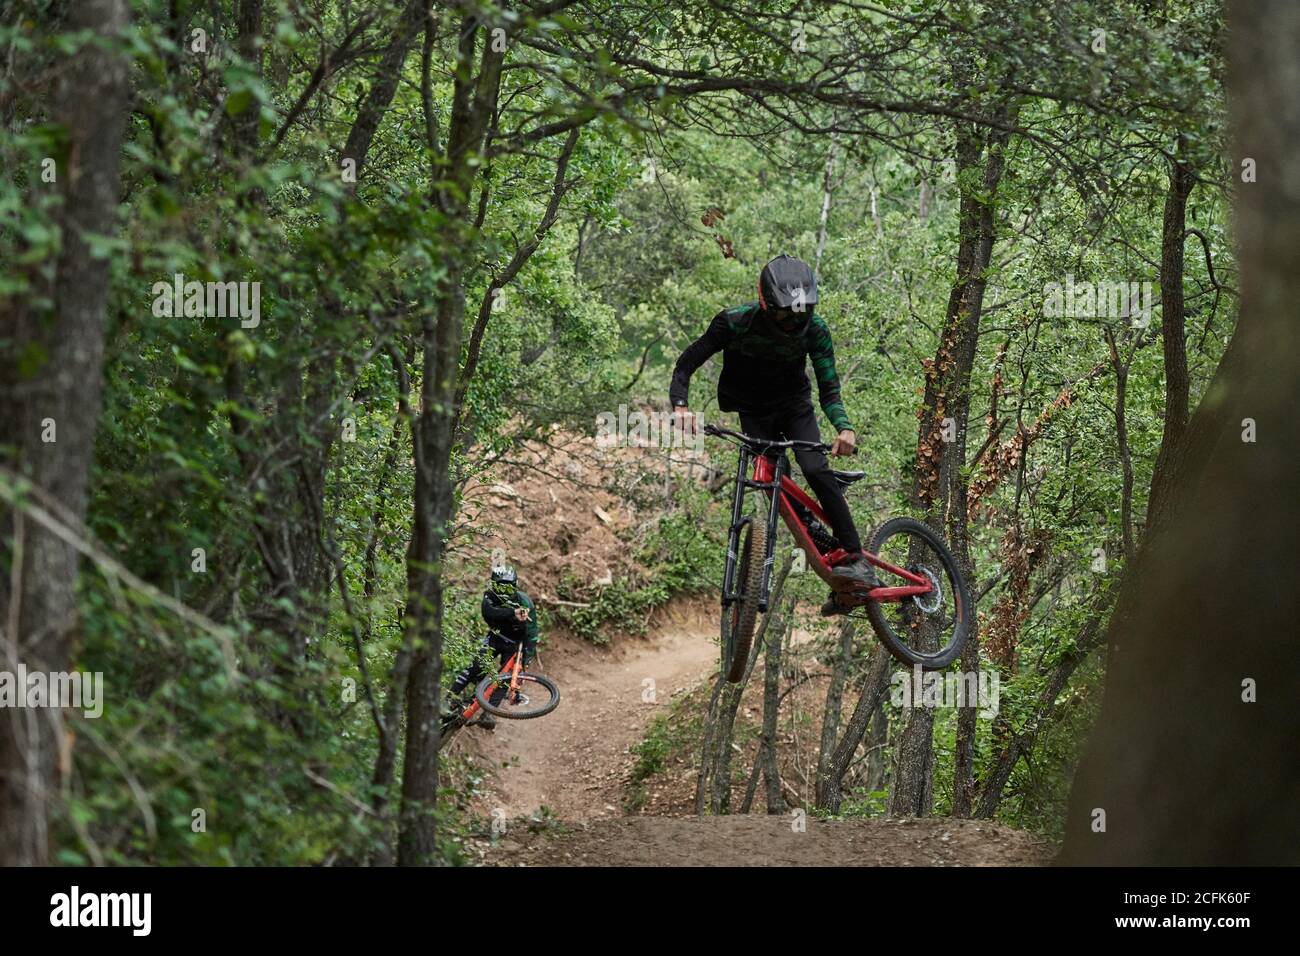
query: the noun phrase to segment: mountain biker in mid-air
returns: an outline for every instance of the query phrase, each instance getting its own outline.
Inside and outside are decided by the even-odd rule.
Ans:
[[[759,438],[821,442],[821,437],[811,401],[811,387],[804,367],[811,356],[822,409],[837,432],[830,454],[840,456],[853,454],[857,441],[842,400],[829,327],[813,308],[819,300],[813,269],[797,258],[782,254],[768,262],[759,274],[759,301],[725,309],[714,316],[706,332],[681,353],[672,376],[670,399],[680,425],[687,427],[693,414],[688,409],[689,378],[710,356],[723,351],[723,366],[718,385],[719,408],[738,412],[743,433]],[[853,558],[835,568],[832,575],[847,585],[879,586],[872,567],[864,556],[854,521],[823,451],[800,447],[794,451],[799,466],[830,521],[836,539]],[[833,592],[820,611],[827,616],[845,611]]]
[[[516,649],[522,649],[524,666],[529,665],[536,655],[539,632],[534,605],[528,595],[518,587],[517,574],[511,567],[497,567],[492,570],[490,584],[482,597],[481,613],[490,630],[476,651],[472,662],[458,674],[450,687],[448,711],[443,718],[444,729],[456,720],[462,708],[460,700],[467,688],[473,689],[483,677],[483,661],[490,656],[503,666]],[[495,728],[495,720],[490,714],[482,713],[477,720],[478,725],[488,729]]]

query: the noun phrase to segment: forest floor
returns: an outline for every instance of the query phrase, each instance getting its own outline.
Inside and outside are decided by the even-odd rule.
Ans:
[[[770,816],[763,812],[721,817],[698,817],[688,811],[695,780],[688,761],[680,761],[648,782],[655,790],[644,794],[633,779],[636,756],[632,748],[643,740],[652,718],[677,697],[705,687],[717,668],[711,602],[675,601],[665,609],[647,637],[624,636],[602,647],[561,635],[542,653],[542,670],[560,683],[562,705],[548,717],[529,721],[499,720],[494,731],[470,727],[447,746],[481,773],[472,807],[477,816],[496,823],[497,837],[473,839],[467,848],[471,859],[486,865],[634,866],[639,865],[902,865],[921,866],[1044,865],[1053,852],[1046,840],[996,823],[945,818],[822,820],[789,812]]]

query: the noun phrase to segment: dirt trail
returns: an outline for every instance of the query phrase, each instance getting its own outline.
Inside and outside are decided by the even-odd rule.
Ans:
[[[660,614],[662,619],[650,637],[620,636],[612,645],[600,647],[564,636],[552,641],[541,654],[542,671],[555,679],[561,688],[561,705],[551,716],[528,721],[498,720],[495,732],[469,727],[448,745],[453,753],[459,748],[496,766],[484,784],[484,811],[504,810],[507,819],[531,815],[544,806],[566,824],[622,816],[623,780],[631,759],[628,748],[641,740],[647,723],[679,691],[690,688],[717,670],[716,619],[700,604],[676,603]]]
[[[628,748],[642,739],[648,722],[677,694],[709,678],[716,670],[715,620],[712,604],[676,602],[645,638],[622,636],[612,646],[598,647],[569,637],[557,637],[542,654],[543,669],[561,685],[562,703],[553,715],[533,721],[499,721],[494,732],[469,727],[449,744],[449,751],[471,756],[484,772],[478,812],[510,821],[506,835],[493,846],[485,840],[477,848],[483,863],[490,865],[636,866],[641,865],[930,866],[1041,865],[1050,861],[1051,849],[1044,839],[987,821],[932,819],[823,821],[807,817],[754,815],[719,817],[625,815],[626,775],[634,760]],[[545,806],[561,824],[536,833],[520,818],[532,818]]]
[[[823,821],[805,817],[753,815],[713,817],[632,817],[583,825],[545,842],[510,835],[488,861],[501,865],[596,866],[1038,866],[1049,862],[1050,852],[1046,840],[991,822],[942,818]]]

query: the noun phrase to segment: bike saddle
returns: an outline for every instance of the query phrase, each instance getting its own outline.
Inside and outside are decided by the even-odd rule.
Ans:
[[[861,479],[866,476],[866,471],[842,471],[832,470],[831,473],[836,480],[842,485],[849,485]]]

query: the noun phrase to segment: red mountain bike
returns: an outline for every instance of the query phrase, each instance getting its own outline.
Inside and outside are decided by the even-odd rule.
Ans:
[[[853,558],[833,536],[829,521],[818,503],[789,477],[788,449],[804,447],[830,451],[827,444],[794,440],[778,441],[756,438],[708,424],[703,432],[735,442],[740,448],[722,594],[722,670],[729,682],[742,680],[749,658],[757,614],[767,612],[774,555],[777,515],[781,516],[815,572],[832,587],[840,604],[853,616],[864,615],[883,644],[900,662],[930,670],[942,669],[958,657],[970,630],[973,604],[967,583],[947,545],[925,523],[909,517],[890,518],[873,531],[866,548],[866,559],[875,567],[880,586],[872,588],[834,578],[832,568]],[[764,491],[770,501],[765,514],[745,515],[744,498],[752,490]],[[844,487],[860,479],[866,473],[835,471],[834,475]]]

